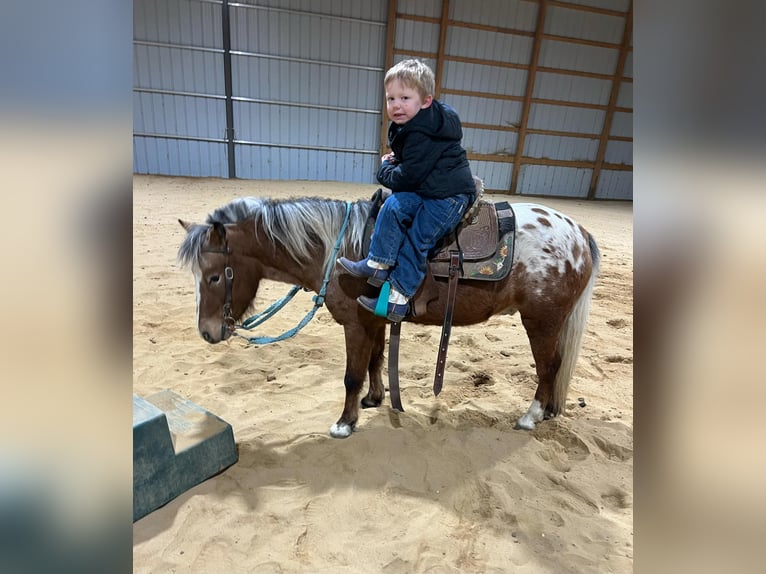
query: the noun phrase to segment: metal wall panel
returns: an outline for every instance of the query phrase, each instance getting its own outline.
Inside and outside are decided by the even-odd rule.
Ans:
[[[134,5],[134,83],[133,106],[134,130],[134,172],[170,175],[226,176],[225,117],[223,98],[223,73],[221,29],[221,3],[204,0],[135,0]]]
[[[604,160],[608,163],[633,165],[632,157],[633,147],[632,142],[628,142],[615,140],[611,140],[607,144]]]
[[[302,107],[288,107],[277,104],[260,104],[256,105],[245,102],[235,102],[235,130],[238,141],[256,143],[263,145],[290,145],[313,149],[326,148],[333,148],[358,151],[369,150],[371,142],[375,142],[380,128],[379,117],[374,115],[349,113],[345,110],[336,110],[314,109]],[[373,150],[376,157],[378,150]]]
[[[490,190],[506,190],[510,188],[513,164],[506,162],[499,162],[468,160],[472,173],[481,177],[484,182],[485,189]]]
[[[232,64],[237,177],[287,177],[295,179],[323,179],[372,183],[375,171],[371,166],[372,159],[377,160],[383,90],[382,86],[386,28],[383,20],[368,19],[385,17],[385,2],[365,3],[367,10],[362,10],[353,2],[337,3],[281,2],[273,1],[267,4],[236,6],[232,8]]]
[[[134,88],[139,89],[153,89],[171,91],[180,91],[205,95],[223,95],[223,70],[221,53],[162,46],[152,46],[138,44],[134,46]]]
[[[632,199],[633,177],[633,173],[629,171],[617,171],[603,170],[599,179],[595,197],[598,199]]]
[[[539,66],[603,74],[612,74],[616,67],[619,54],[618,50],[604,47],[578,44],[548,39],[544,39],[541,44],[539,59]]]
[[[360,2],[355,0],[238,0],[237,4],[253,5],[291,12],[306,12],[315,13],[323,17],[352,18],[367,20],[385,21],[387,13],[387,6],[385,2],[369,1]]]
[[[546,34],[610,43],[617,45],[622,41],[624,22],[622,17],[583,11],[558,5],[548,6],[544,30]]]
[[[606,105],[609,100],[612,81],[601,79],[543,72],[538,72],[536,76],[533,97],[570,102]]]
[[[557,160],[588,161],[595,161],[599,145],[598,139],[591,139],[543,135],[529,134],[525,142],[525,157],[538,158],[547,158]]]
[[[359,181],[360,174],[374,174],[379,164],[379,157],[367,154],[314,151],[309,149],[272,146],[240,146],[236,155],[237,172],[241,177],[250,179],[288,179],[311,180]]]
[[[507,127],[512,126],[518,126],[521,120],[522,104],[518,101],[457,95],[453,94],[447,94],[441,99],[456,109],[463,123],[475,123]]]
[[[599,134],[603,126],[605,114],[605,110],[572,107],[543,104],[532,104],[530,108],[529,121],[529,128],[536,129],[552,130],[590,134]]]
[[[441,17],[442,5],[441,0],[399,0],[397,3],[397,12],[403,14],[436,18]]]
[[[492,154],[507,156],[512,156],[516,148],[518,137],[517,132],[488,130],[472,128],[465,128],[462,144],[467,153]]]
[[[464,125],[463,147],[476,156],[469,161],[475,173],[483,177],[488,190],[511,191],[515,154],[521,154],[515,192],[523,194],[587,197],[592,173],[599,173],[596,198],[632,198],[632,171],[613,170],[614,164],[632,164],[632,141],[610,139],[598,150],[612,88],[612,78],[619,59],[626,13],[630,0],[575,0],[571,5],[549,4],[547,9],[526,126],[521,126],[534,42],[539,3],[526,0],[450,0],[447,29],[442,30],[442,0],[398,0],[394,28],[393,62],[415,55],[440,72],[440,99],[456,107]],[[233,120],[237,177],[319,179],[373,183],[378,163],[386,52],[388,0],[245,0],[230,4]],[[136,0],[134,7],[134,159],[136,172],[227,176],[226,113],[223,66],[222,2],[214,0]],[[632,81],[621,81],[609,136],[632,139]],[[596,162],[603,151],[602,170],[539,164],[546,162]],[[632,52],[627,53],[623,75],[632,78]],[[518,151],[519,129],[525,130],[524,149]],[[606,11],[578,10],[575,3]],[[490,29],[472,29],[473,23]],[[440,36],[446,40],[440,53]]]
[[[224,100],[157,93],[133,92],[133,103],[134,131],[140,133],[171,135],[222,140],[226,137],[222,127],[225,123]]]
[[[230,7],[235,154],[238,177],[282,176],[372,182],[378,157],[387,2],[265,0],[234,3]],[[134,171],[141,173],[224,175],[227,158],[223,65],[222,2],[202,0],[136,0],[134,11]],[[255,158],[264,161],[264,166],[254,165]]]
[[[505,68],[488,65],[467,63],[463,62],[447,61],[444,66],[444,76],[442,87],[447,88],[462,89],[489,94],[510,95],[523,96],[528,75],[527,71],[513,68]]]
[[[474,0],[451,0],[450,5],[450,17],[454,20],[461,22],[486,25],[526,31],[534,31],[538,8],[535,2],[531,2],[527,0],[483,0],[479,4]]]
[[[439,44],[439,25],[427,22],[414,21],[410,20],[400,20],[397,24],[395,34],[395,43],[398,48],[404,51],[419,52],[437,52]]]
[[[284,58],[302,58],[314,61],[371,66],[379,66],[380,54],[385,42],[385,27],[382,22],[332,17],[314,12],[306,13],[264,8],[260,6],[244,6],[234,5],[231,9],[232,27],[231,50]]]
[[[353,69],[330,65],[319,62],[292,61],[242,55],[232,57],[233,81],[233,97],[244,101],[253,100],[255,104],[266,103],[313,106],[317,108],[328,107],[353,111],[368,111],[379,116],[382,103],[382,69]]]
[[[228,171],[225,145],[207,142],[172,139],[164,139],[153,137],[143,137],[134,135],[133,141],[134,155],[134,173],[200,177],[227,177]]]
[[[525,195],[536,195],[586,198],[587,196],[593,170],[585,168],[572,168],[552,166],[532,165],[523,165],[520,169],[520,176],[518,193]]]
[[[629,52],[627,56],[625,64],[625,68],[623,72],[624,76],[631,78],[633,77],[633,52]]]
[[[569,3],[579,5],[610,10],[615,10],[621,12],[627,12],[629,8],[630,0],[567,0]]]
[[[623,81],[620,85],[617,102],[617,106],[624,107],[633,108],[633,86],[632,82],[627,82]]]
[[[526,65],[529,61],[532,53],[533,39],[529,37],[483,30],[455,27],[448,27],[446,54],[462,57],[484,59],[500,62],[506,62]],[[438,48],[438,25],[436,35]]]
[[[221,2],[212,0],[135,0],[134,5],[134,40],[158,42],[219,49],[222,47]]]
[[[610,133],[609,135],[616,136],[632,137],[633,133],[633,114],[624,112],[615,112],[612,122]]]
[[[595,168],[613,85],[612,78],[587,76],[591,74],[611,76],[617,67],[625,19],[621,15],[580,10],[559,5],[549,5],[543,30],[546,34],[587,41],[581,43],[544,37],[541,44],[526,128],[532,131],[525,136],[516,193],[587,197],[594,169],[587,168],[524,164],[524,158],[552,161],[593,162]],[[497,157],[497,162],[473,159],[472,164],[491,171],[489,189],[498,190],[510,189],[509,175],[514,165],[507,160],[518,152],[519,133],[507,129],[521,126],[524,96],[528,78],[527,70],[501,66],[505,63],[527,65],[532,61],[533,38],[513,31],[534,32],[539,7],[538,3],[504,1],[475,3],[468,0],[453,0],[450,4],[451,25],[447,28],[441,86],[445,92],[441,98],[456,108],[463,122],[473,126],[464,129],[464,146],[470,154]],[[604,150],[604,163],[629,164],[633,143],[608,141]],[[619,91],[617,107],[632,108],[632,84]],[[628,1],[603,5],[587,1],[582,4],[613,11],[629,9]],[[617,114],[612,131],[614,135],[630,134],[626,128],[627,118]],[[458,22],[474,23],[493,27],[490,31],[461,26]],[[490,94],[518,98],[513,100],[481,97],[477,94]],[[622,197],[630,198],[633,187],[629,184]],[[475,60],[470,62],[454,61],[450,57]],[[496,178],[494,166],[506,176]],[[503,126],[505,130],[491,130],[492,125]],[[556,106],[542,100],[562,102]],[[606,43],[610,45],[594,45],[586,42]],[[463,92],[476,92],[476,97]],[[501,182],[505,187],[494,187]]]
[[[318,107],[328,107],[353,111],[365,111],[380,115],[380,109],[383,104],[382,85],[382,69],[352,69],[322,64],[318,62],[284,61],[246,56],[232,56],[234,98],[249,99],[273,103],[281,103],[286,106],[303,104]]]

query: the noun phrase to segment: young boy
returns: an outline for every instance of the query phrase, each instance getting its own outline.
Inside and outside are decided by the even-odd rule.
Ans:
[[[425,277],[428,254],[441,238],[458,225],[475,192],[475,186],[465,152],[461,145],[462,131],[460,120],[454,109],[434,99],[434,74],[428,66],[418,60],[405,60],[392,67],[384,78],[387,114],[391,122],[388,132],[388,141],[392,152],[384,155],[377,176],[378,182],[393,192],[384,203],[379,213],[367,258],[356,263],[341,256],[337,263],[354,276],[368,278],[368,283],[378,286],[389,280],[391,287],[386,317],[393,322],[401,321],[407,316],[409,302]],[[376,299],[360,296],[357,300],[362,307],[374,313],[377,303]]]

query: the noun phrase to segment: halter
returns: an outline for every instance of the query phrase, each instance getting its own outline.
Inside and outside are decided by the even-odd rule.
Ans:
[[[223,249],[218,250],[208,249],[202,249],[200,253],[218,253],[226,255],[224,271],[224,285],[225,289],[223,311],[223,320],[221,328],[221,340],[225,337],[226,332],[229,328],[233,331],[235,326],[235,322],[231,310],[232,293],[234,274],[233,268],[229,264],[229,255],[233,252],[229,249],[228,240],[225,240]]]

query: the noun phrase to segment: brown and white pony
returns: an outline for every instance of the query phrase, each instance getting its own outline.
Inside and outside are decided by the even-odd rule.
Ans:
[[[178,252],[179,261],[193,270],[197,292],[197,325],[203,340],[214,344],[231,337],[239,320],[250,310],[262,278],[300,286],[319,293],[327,269],[329,273],[324,302],[334,319],[344,327],[346,351],[344,410],[329,432],[335,438],[349,437],[358,422],[360,395],[367,375],[370,389],[361,400],[362,407],[378,407],[384,400],[384,388],[381,377],[387,321],[358,306],[356,298],[361,295],[375,296],[377,290],[334,264],[334,247],[343,229],[338,255],[361,260],[364,226],[372,205],[370,201],[347,202],[320,198],[277,200],[262,198],[239,198],[211,213],[203,225],[179,221],[188,233]],[[528,411],[518,420],[517,427],[530,430],[542,420],[562,412],[586,323],[599,263],[599,251],[594,238],[571,218],[549,207],[528,203],[512,204],[516,219],[516,239],[511,272],[500,282],[460,280],[454,309],[453,326],[481,323],[494,315],[519,313],[529,339],[536,366],[538,386]],[[439,298],[430,302],[425,313],[409,319],[418,324],[441,325],[444,316],[448,282],[428,277]]]

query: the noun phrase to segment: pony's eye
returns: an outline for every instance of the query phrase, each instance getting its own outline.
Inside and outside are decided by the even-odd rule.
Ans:
[[[215,283],[218,283],[220,279],[220,275],[219,275],[215,274],[217,275],[212,275],[208,280],[209,285],[211,285]]]

